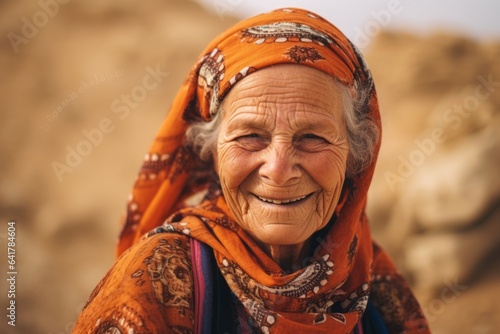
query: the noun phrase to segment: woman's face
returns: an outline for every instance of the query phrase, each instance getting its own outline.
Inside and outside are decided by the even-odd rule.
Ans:
[[[331,77],[315,69],[304,66],[291,64],[271,67],[260,70],[241,80],[228,94],[224,103],[224,114],[220,127],[215,158],[216,166],[225,198],[238,223],[258,241],[268,245],[293,245],[303,243],[315,232],[327,224],[338,202],[345,176],[348,145],[343,118],[343,100]]]

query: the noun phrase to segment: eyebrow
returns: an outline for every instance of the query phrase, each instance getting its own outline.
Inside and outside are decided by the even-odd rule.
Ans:
[[[263,122],[259,122],[249,119],[251,120],[239,120],[233,121],[228,123],[228,130],[231,132],[243,129],[248,130],[258,130],[262,131],[266,129]]]

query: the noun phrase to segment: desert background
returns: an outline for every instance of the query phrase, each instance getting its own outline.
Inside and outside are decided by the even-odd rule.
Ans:
[[[202,49],[216,35],[237,21],[235,8],[243,2],[214,0],[212,6],[186,0],[151,0],[146,4],[131,0],[84,0],[8,1],[0,1],[0,217],[0,333],[69,333],[88,295],[114,261],[114,249],[120,218],[143,157],[169,107],[175,93]],[[435,333],[499,333],[500,326],[500,194],[500,36],[480,39],[451,31],[431,31],[421,34],[395,29],[389,25],[361,45],[376,82],[383,116],[383,144],[370,194],[368,210],[375,239],[389,252],[412,285]],[[16,327],[8,326],[7,235],[9,221],[16,221]],[[156,81],[158,85],[119,113],[113,112],[112,103],[124,105],[123,96],[131,93],[151,71],[161,72]]]

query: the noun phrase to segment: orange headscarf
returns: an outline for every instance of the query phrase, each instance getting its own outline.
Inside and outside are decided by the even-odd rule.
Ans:
[[[117,249],[118,255],[126,252],[94,293],[85,311],[89,320],[93,304],[103,312],[102,300],[96,304],[97,295],[108,294],[120,284],[116,274],[141,280],[132,281],[115,296],[134,313],[146,328],[160,328],[149,323],[157,311],[151,309],[152,297],[143,291],[145,272],[151,273],[151,264],[158,254],[189,254],[189,237],[212,247],[218,268],[256,330],[265,333],[350,333],[359,321],[370,297],[377,308],[390,332],[428,332],[427,325],[417,302],[387,256],[372,241],[365,212],[366,198],[376,161],[344,183],[342,199],[328,227],[316,241],[318,245],[311,257],[308,265],[290,274],[285,273],[234,220],[217,185],[212,180],[213,166],[209,163],[202,163],[184,142],[185,133],[191,122],[211,119],[229,90],[242,78],[267,66],[288,63],[313,67],[332,76],[354,91],[361,86],[370,92],[363,111],[380,126],[380,117],[375,89],[369,72],[360,54],[348,39],[333,25],[318,15],[299,9],[281,9],[242,21],[216,38],[205,50],[183,84],[147,155],[129,201],[127,214]],[[167,310],[160,314],[168,329],[181,320],[183,329],[193,323],[192,300],[186,297],[185,303],[167,304]],[[161,225],[163,231],[179,232],[173,243],[152,232],[148,238],[142,236]],[[184,310],[184,316],[192,320],[169,319],[168,306]]]
[[[185,205],[182,201],[194,193],[192,176],[201,172],[197,159],[184,144],[184,134],[189,124],[200,119],[209,120],[216,111],[221,101],[235,83],[256,70],[275,64],[292,63],[310,66],[333,76],[349,87],[357,85],[372,85],[371,77],[360,55],[349,41],[338,29],[316,14],[295,9],[283,9],[251,18],[241,22],[219,36],[207,47],[182,86],[148,153],[131,195],[125,224],[121,233],[118,248],[118,255],[139,239],[144,233],[161,224],[170,215]],[[359,188],[358,213],[363,206],[364,198],[371,179],[374,164],[365,171],[362,179],[358,183]],[[379,114],[375,94],[372,95],[370,113],[378,122]],[[211,165],[200,166],[206,171],[214,170]]]

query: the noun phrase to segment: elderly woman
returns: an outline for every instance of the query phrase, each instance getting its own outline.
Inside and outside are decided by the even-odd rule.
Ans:
[[[94,290],[75,327],[75,333],[291,333],[428,333],[427,323],[412,293],[385,253],[372,241],[365,212],[366,198],[380,142],[380,122],[375,87],[361,55],[339,30],[318,15],[299,9],[281,9],[242,21],[214,40],[203,53],[181,88],[146,158],[128,204],[127,218],[120,236],[117,262]]]

